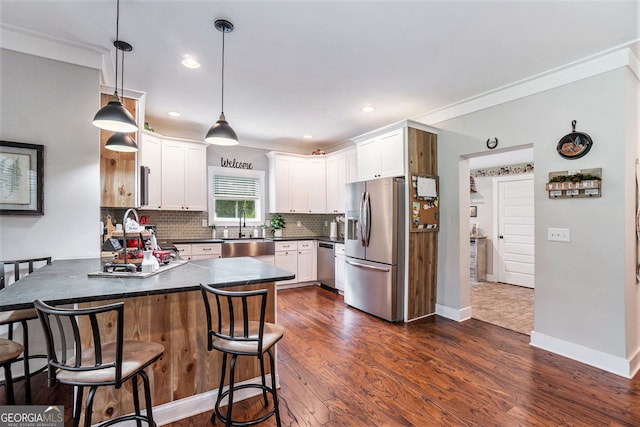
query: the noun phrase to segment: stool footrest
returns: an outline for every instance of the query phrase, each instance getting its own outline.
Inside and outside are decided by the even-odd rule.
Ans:
[[[269,411],[259,418],[245,421],[237,421],[231,420],[230,425],[237,427],[242,427],[255,425],[263,422],[275,414],[276,408],[274,405]],[[275,398],[275,392],[271,387],[260,384],[242,384],[240,385],[234,385],[233,389],[234,393],[239,390],[252,388],[268,392]],[[222,423],[227,424],[227,417],[223,416],[219,409],[220,403],[224,398],[228,396],[230,389],[226,389],[218,398],[214,410],[213,415],[219,419]]]

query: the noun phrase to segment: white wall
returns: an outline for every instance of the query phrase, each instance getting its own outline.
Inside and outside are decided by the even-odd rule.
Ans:
[[[26,258],[36,256],[51,256],[55,259],[93,257],[99,256],[99,195],[99,130],[90,123],[99,106],[99,74],[97,70],[1,49],[0,54],[0,139],[11,141],[44,145],[44,216],[0,216],[0,259]]]
[[[469,309],[468,282],[458,267],[469,255],[460,232],[468,233],[466,227],[461,227],[459,208],[464,205],[466,222],[468,199],[459,194],[461,177],[468,177],[468,161],[460,158],[487,151],[485,142],[488,137],[499,137],[501,149],[533,143],[535,171],[536,258],[535,333],[542,344],[575,358],[598,365],[598,356],[606,359],[600,366],[624,375],[619,367],[634,357],[638,349],[638,326],[637,314],[639,306],[634,264],[627,253],[635,248],[631,195],[632,172],[638,152],[637,141],[637,107],[638,79],[625,67],[446,121],[432,124],[442,129],[439,135],[439,164],[441,192],[441,229],[439,245],[438,305],[461,311]],[[550,200],[544,188],[550,171],[601,167],[603,171],[603,197],[594,199]],[[571,120],[578,120],[577,130],[589,133],[595,142],[591,152],[581,159],[565,160],[555,152],[557,141],[571,130]],[[548,227],[566,227],[571,229],[571,243],[548,242],[546,238]]]

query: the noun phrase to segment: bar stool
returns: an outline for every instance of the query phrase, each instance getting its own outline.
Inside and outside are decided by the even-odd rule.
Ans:
[[[10,405],[16,404],[13,390],[13,385],[11,369],[11,364],[16,361],[24,350],[23,346],[17,342],[6,339],[0,338],[0,366],[4,367],[5,379],[5,383],[7,402]]]
[[[31,387],[31,377],[36,374],[44,370],[46,366],[31,373],[29,360],[38,359],[46,359],[46,355],[43,354],[31,355],[29,349],[29,340],[28,321],[38,319],[35,309],[23,309],[21,310],[16,310],[0,312],[0,326],[8,326],[8,339],[13,340],[14,329],[17,324],[22,325],[22,344],[24,348],[23,356],[11,362],[12,364],[16,362],[23,361],[24,376],[12,379],[15,381],[25,378],[25,399],[27,404],[32,404]],[[34,264],[39,263],[46,262],[46,265],[51,265],[51,257],[36,258],[6,261],[0,261],[0,290],[8,285],[5,278],[6,270],[6,266],[13,265],[14,283],[21,279],[21,267],[24,266],[28,269],[28,275],[34,271]]]
[[[99,426],[106,426],[129,420],[136,420],[138,427],[143,420],[150,426],[156,425],[153,419],[149,380],[144,369],[163,356],[164,348],[160,343],[124,340],[124,302],[97,307],[78,309],[56,308],[37,300],[33,302],[44,331],[48,356],[48,369],[49,387],[58,383],[74,385],[76,399],[74,406],[73,426],[78,427],[80,420],[84,387],[89,387],[85,405],[84,427],[91,427],[91,416],[95,391],[101,386],[114,386],[119,390],[128,379],[132,381],[134,413],[108,420]],[[146,415],[141,415],[138,393],[138,376],[142,379],[145,395]],[[103,342],[103,336],[107,330],[101,332],[101,325],[116,333],[116,342]],[[66,352],[67,344],[74,344],[73,357],[67,359]]]
[[[216,417],[227,426],[247,426],[261,423],[275,414],[277,427],[281,425],[277,396],[274,355],[271,350],[284,335],[284,328],[279,325],[265,322],[265,315],[268,290],[264,289],[260,290],[239,292],[225,291],[201,284],[201,290],[205,307],[207,322],[207,335],[208,351],[217,350],[223,353],[221,378],[217,397],[211,421],[214,421]],[[267,393],[272,394],[273,408],[264,415],[256,419],[247,421],[233,421],[232,414],[234,392],[248,388],[256,388],[262,390],[265,408],[268,407]],[[261,384],[235,384],[235,364],[238,356],[250,356],[259,358],[261,371]],[[267,386],[265,380],[264,357],[265,352],[270,357],[271,386]],[[223,392],[224,382],[228,355],[231,355],[228,389]],[[215,328],[211,310],[210,295],[214,296],[217,313],[217,319]],[[219,409],[222,400],[228,395],[227,412],[225,417]],[[248,307],[260,307],[259,315],[250,317]]]

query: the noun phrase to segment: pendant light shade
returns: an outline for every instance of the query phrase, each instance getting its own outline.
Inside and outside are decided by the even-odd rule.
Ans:
[[[135,152],[139,150],[136,143],[131,136],[126,133],[117,132],[119,133],[115,133],[106,141],[105,148],[113,151],[122,152]]]
[[[133,49],[130,43],[119,40],[119,0],[117,0],[116,23],[116,38],[113,44],[116,49],[115,90],[111,101],[97,112],[92,122],[92,124],[101,129],[114,132],[134,132],[139,129],[134,118],[126,109],[121,102],[118,93],[118,53],[122,51],[122,74],[124,77],[124,52],[129,52]]]
[[[120,101],[116,90],[113,95],[112,99],[96,113],[92,123],[99,128],[109,131],[116,132],[135,132],[138,128],[134,118],[133,117]]]
[[[205,142],[216,145],[230,146],[239,144],[238,137],[227,121],[224,115],[224,37],[225,33],[233,31],[234,27],[232,23],[226,20],[216,20],[214,24],[216,29],[222,33],[222,51],[221,96],[221,113],[218,120],[209,130],[205,138]]]

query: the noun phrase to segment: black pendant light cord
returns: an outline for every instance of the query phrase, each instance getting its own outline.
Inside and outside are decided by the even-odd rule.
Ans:
[[[116,42],[120,41],[119,40],[119,4],[120,2],[121,1],[117,0],[117,6],[116,27]],[[115,82],[115,93],[117,96],[118,78],[118,49],[116,45],[116,61],[115,65],[116,69]],[[124,53],[123,55],[123,62],[124,60]]]
[[[224,114],[224,71],[225,49],[225,31],[227,30],[223,30],[222,33],[223,34],[222,41],[222,60],[221,65],[222,63],[221,82],[221,113]]]

